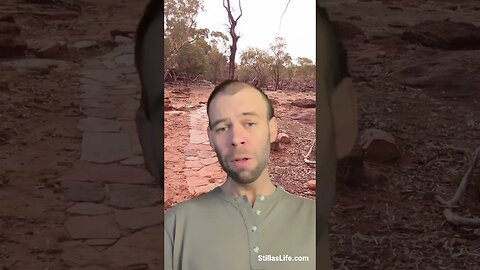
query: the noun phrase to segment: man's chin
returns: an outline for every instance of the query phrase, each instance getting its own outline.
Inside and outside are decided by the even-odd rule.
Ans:
[[[247,185],[253,183],[258,179],[256,178],[251,176],[251,173],[244,170],[242,170],[242,171],[238,173],[238,172],[228,174],[229,177],[238,184],[241,185]]]

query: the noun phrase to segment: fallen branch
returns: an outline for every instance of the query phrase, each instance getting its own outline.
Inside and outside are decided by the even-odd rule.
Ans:
[[[443,213],[447,220],[449,222],[455,225],[459,225],[472,226],[476,227],[480,226],[480,218],[477,217],[469,218],[458,216],[457,214],[453,213],[451,209],[447,208],[448,209],[445,209]]]
[[[449,223],[456,225],[474,226],[476,227],[480,226],[480,218],[476,217],[470,218],[462,217],[452,212],[451,208],[458,203],[459,199],[463,196],[466,190],[468,183],[468,179],[475,166],[478,156],[480,152],[480,147],[478,147],[475,152],[475,154],[471,165],[464,175],[459,185],[455,194],[451,200],[447,201],[440,197],[441,196],[436,195],[436,199],[440,202],[448,207],[443,213]]]
[[[444,199],[437,195],[436,199],[448,207],[450,207],[458,203],[459,199],[462,197],[465,192],[467,185],[468,185],[469,177],[476,163],[477,158],[480,151],[480,147],[478,147],[475,152],[475,153],[472,164],[471,165],[462,178],[462,179],[453,198],[449,201],[445,201]]]
[[[308,164],[316,164],[316,160],[311,160],[308,158],[312,152],[312,151],[316,144],[316,140],[315,138],[312,142],[312,144],[309,149],[308,153],[305,155],[302,154],[302,155],[304,158],[304,162]]]

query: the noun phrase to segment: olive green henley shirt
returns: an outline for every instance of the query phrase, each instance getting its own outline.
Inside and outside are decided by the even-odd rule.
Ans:
[[[315,270],[315,201],[288,193],[278,185],[275,192],[268,196],[257,196],[253,208],[245,196],[233,197],[223,192],[219,187],[201,196],[174,206],[165,214],[165,269],[170,270],[247,270],[252,269],[275,270]]]

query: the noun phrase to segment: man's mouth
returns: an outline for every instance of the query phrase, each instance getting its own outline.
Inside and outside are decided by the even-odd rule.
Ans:
[[[233,159],[232,160],[231,162],[233,166],[234,167],[238,169],[246,168],[250,165],[252,158],[248,157],[237,157]]]

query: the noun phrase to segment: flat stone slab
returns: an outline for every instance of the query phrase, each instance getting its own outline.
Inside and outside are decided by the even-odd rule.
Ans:
[[[110,92],[109,90],[108,95],[113,96],[130,96],[140,92],[140,87],[138,86],[133,86],[130,88],[113,88]]]
[[[85,69],[80,72],[84,77],[90,79],[104,83],[107,83],[118,82],[121,77],[121,76],[116,70],[106,69]]]
[[[158,226],[156,227],[148,228],[137,232],[127,237],[121,239],[113,246],[107,249],[103,253],[113,265],[117,267],[116,269],[124,268],[130,265],[139,264],[144,264],[148,265],[148,269],[163,269],[163,256],[164,250],[163,246],[164,238],[163,226]]]
[[[93,40],[80,40],[82,41],[78,41],[73,44],[72,47],[76,49],[86,49],[98,47],[98,42]]]
[[[90,215],[88,216],[104,215],[108,214],[112,212],[111,208],[102,204],[91,203],[85,202],[87,203],[78,203],[67,209],[66,211],[68,214],[81,215]]]
[[[114,58],[115,63],[119,66],[133,66],[134,64],[134,55],[132,54],[124,54],[119,56],[118,56]]]
[[[190,161],[187,160],[185,163],[186,167],[189,168],[202,168],[203,166],[200,160],[196,160]]]
[[[123,133],[102,133],[84,132],[83,134],[81,159],[87,161],[101,163],[108,163],[125,159],[132,156],[132,149],[130,143],[130,138],[129,134]]]
[[[24,59],[9,61],[2,62],[1,65],[7,66],[15,69],[19,71],[43,71],[50,70],[54,69],[58,71],[64,71],[72,67],[72,65],[66,61],[49,59],[40,59],[35,58],[31,59]]]
[[[112,184],[107,186],[107,192],[109,199],[107,202],[108,205],[114,206],[119,208],[130,209],[140,207],[152,206],[153,205],[163,201],[163,192],[160,188],[156,188],[144,186],[137,185],[121,184]]]
[[[201,162],[203,166],[207,166],[215,163],[218,161],[217,157],[214,157],[210,158],[202,159]]]
[[[89,239],[91,240],[86,240],[84,243],[90,246],[109,246],[114,244],[117,240],[118,239]]]
[[[109,68],[107,69],[112,69],[117,68],[117,65],[115,61],[108,59],[106,59],[101,61],[104,67]]]
[[[68,218],[65,224],[68,231],[72,239],[115,239],[120,237],[120,232],[118,227],[113,216],[111,215],[106,215],[102,216],[76,216]]]
[[[120,121],[122,126],[121,130],[125,133],[129,133],[132,134],[137,132],[137,127],[135,121]]]
[[[124,111],[119,115],[118,120],[124,120],[131,121],[135,120],[135,115],[136,111],[132,110],[128,110]],[[139,105],[140,104],[137,104],[137,108]]]
[[[157,225],[162,224],[164,219],[164,213],[163,204],[158,206],[132,209],[130,210],[115,210],[115,218],[117,222],[122,229],[133,230],[138,230]]]
[[[155,179],[151,176],[149,172],[144,169],[123,166],[116,164],[94,164],[86,162],[80,162],[75,165],[75,167],[60,177],[60,181],[88,181],[104,183],[113,183],[136,184],[149,184],[153,183]]]
[[[79,269],[90,269],[86,267],[92,267],[92,265],[107,266],[108,262],[106,258],[99,252],[95,249],[89,246],[82,243],[73,241],[69,241],[62,244],[63,251],[62,256],[62,260],[67,266],[76,267],[83,267],[85,268],[76,268]],[[96,268],[92,268],[92,270]]]
[[[73,201],[82,202],[99,202],[103,200],[104,196],[104,186],[100,183],[94,183],[75,181],[67,181],[62,183],[64,190],[64,196],[68,199]]]
[[[70,270],[107,270],[109,269],[99,266],[94,266],[90,265],[92,266],[78,267],[68,269]]]
[[[206,135],[202,134],[191,134],[190,139],[190,143],[193,144],[198,144],[206,142],[208,142],[208,137]]]
[[[143,156],[135,156],[121,161],[120,164],[128,166],[133,166],[142,165],[144,164],[144,160]]]
[[[77,126],[78,129],[82,131],[101,132],[116,132],[120,131],[121,125],[119,121],[99,118],[93,117],[88,117],[80,120]]]
[[[201,158],[211,158],[215,157],[216,159],[216,155],[214,151],[201,151],[198,153],[198,157]]]
[[[82,112],[87,116],[92,117],[96,117],[106,119],[115,119],[117,116],[117,114],[115,110],[113,109],[99,108],[95,108],[91,107],[89,108],[85,108]]]

